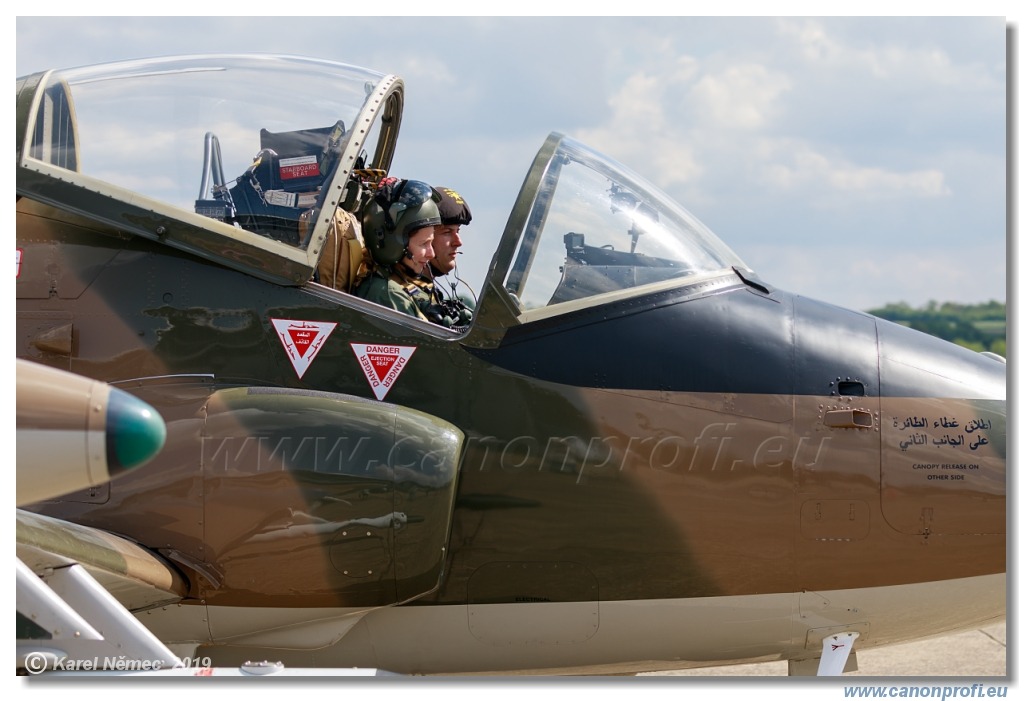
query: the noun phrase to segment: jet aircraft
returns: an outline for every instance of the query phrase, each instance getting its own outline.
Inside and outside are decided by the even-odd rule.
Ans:
[[[376,668],[404,674],[607,674],[786,659],[793,675],[853,666],[857,650],[988,625],[1005,617],[1006,503],[1005,362],[870,316],[787,292],[762,279],[689,212],[623,165],[557,132],[538,149],[494,252],[469,327],[452,331],[320,283],[316,270],[340,214],[359,218],[377,179],[392,168],[406,92],[402,78],[333,62],[285,56],[205,55],[142,60],[42,73],[17,79],[17,357],[110,384],[153,406],[167,424],[166,446],[152,461],[109,482],[18,508],[19,564],[60,540],[62,560],[29,568],[44,583],[76,563],[98,579],[119,570],[103,606],[131,612],[139,652],[230,665],[264,659],[299,668]],[[19,614],[19,649],[45,642],[55,655],[87,655]],[[59,479],[57,461],[36,467]]]

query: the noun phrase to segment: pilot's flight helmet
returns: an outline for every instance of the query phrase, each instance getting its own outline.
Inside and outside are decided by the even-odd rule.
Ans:
[[[392,265],[401,259],[406,253],[410,234],[420,228],[441,224],[438,208],[439,196],[427,183],[411,180],[399,180],[392,183],[383,185],[365,209],[362,220],[363,235],[366,246],[374,260],[380,265]]]
[[[450,188],[442,187],[436,187],[434,191],[438,193],[440,200],[438,206],[442,224],[465,226],[471,223],[472,214],[464,198],[456,191]]]

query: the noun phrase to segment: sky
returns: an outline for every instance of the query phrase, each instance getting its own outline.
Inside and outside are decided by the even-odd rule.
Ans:
[[[532,159],[550,131],[572,136],[645,176],[699,218],[767,282],[785,290],[862,311],[896,301],[919,306],[931,300],[968,303],[1007,299],[1007,17],[791,17],[17,17],[16,22],[16,75],[122,59],[190,53],[254,51],[305,55],[350,63],[404,77],[407,93],[401,134],[392,173],[460,190],[473,210],[459,271],[473,284],[482,277]]]

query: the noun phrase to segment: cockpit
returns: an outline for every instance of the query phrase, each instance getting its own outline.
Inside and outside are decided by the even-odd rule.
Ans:
[[[336,209],[358,207],[359,193],[352,173],[386,173],[393,156],[402,114],[405,84],[398,78],[343,64],[296,57],[247,55],[239,56],[197,56],[140,60],[51,72],[19,79],[19,99],[35,99],[19,152],[18,188],[33,197],[77,204],[82,213],[279,283],[301,285],[311,278]]]
[[[295,57],[250,55],[181,57],[133,61],[52,72],[18,79],[18,100],[32,100],[18,153],[18,193],[72,207],[86,215],[280,285],[316,285],[316,272],[338,212],[347,212],[357,221],[371,189],[390,169],[402,116],[405,86],[400,78],[344,64]],[[649,183],[607,157],[567,137],[553,133],[538,153],[496,250],[483,289],[509,311],[512,324],[727,274],[746,265],[697,219]],[[430,174],[397,174],[401,177],[428,178]]]

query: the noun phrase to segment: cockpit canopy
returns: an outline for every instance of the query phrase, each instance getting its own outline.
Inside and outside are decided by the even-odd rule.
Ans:
[[[550,307],[556,311],[634,294],[640,288],[678,286],[683,278],[697,278],[746,265],[701,222],[652,185],[613,160],[570,138],[553,135],[541,152],[551,154],[533,165],[540,178],[514,257],[506,275],[504,287],[524,314],[539,316],[538,310]]]
[[[53,183],[61,183],[61,205],[74,201],[82,213],[110,220],[117,227],[131,221],[133,231],[206,255],[218,249],[197,228],[218,230],[254,264],[252,272],[273,278],[281,276],[263,253],[282,254],[295,262],[288,282],[307,280],[335,207],[354,195],[347,187],[352,170],[386,171],[391,162],[401,119],[404,87],[400,79],[344,64],[287,56],[249,55],[241,56],[198,56],[141,60],[51,72],[19,81],[19,116],[27,114],[19,150],[18,190],[43,200],[54,196]],[[114,209],[113,200],[138,207],[147,214],[140,219]],[[293,252],[269,245],[267,240],[287,244]],[[35,98],[23,112],[21,100]],[[182,210],[206,219],[182,216]]]

